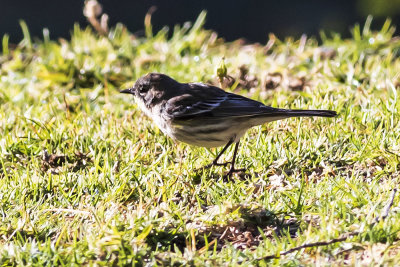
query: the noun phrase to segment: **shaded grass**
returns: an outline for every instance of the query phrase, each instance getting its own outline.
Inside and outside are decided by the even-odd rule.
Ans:
[[[397,188],[399,169],[399,103],[397,94],[400,82],[399,41],[389,21],[378,31],[369,30],[369,19],[363,28],[354,26],[352,39],[343,40],[337,34],[327,38],[323,33],[321,45],[311,38],[278,40],[272,34],[268,46],[258,44],[226,43],[214,33],[202,28],[206,14],[202,13],[195,24],[175,28],[170,39],[165,29],[144,38],[134,37],[123,25],[117,24],[105,38],[87,28],[74,27],[70,40],[53,41],[48,38],[32,41],[26,25],[22,24],[25,38],[14,48],[9,47],[7,35],[3,39],[3,52],[0,58],[0,215],[0,263],[7,265],[79,265],[84,264],[115,265],[140,264],[192,265],[255,264],[252,260],[306,243],[335,238],[346,232],[364,229],[364,233],[345,242],[319,248],[312,248],[288,255],[268,264],[306,265],[323,264],[398,264],[399,215],[396,207],[387,219],[371,228],[367,227],[381,211],[393,188]],[[226,183],[222,181],[223,168],[215,168],[199,173],[194,170],[212,161],[217,151],[177,144],[163,135],[137,108],[130,98],[118,94],[119,89],[131,85],[140,76],[151,71],[163,72],[181,81],[207,81],[218,84],[215,74],[223,56],[229,73],[235,80],[228,89],[277,107],[292,108],[333,109],[340,113],[336,119],[308,118],[279,121],[251,129],[242,141],[238,164],[249,169],[248,176]],[[282,77],[274,90],[265,89],[270,73],[279,73]],[[243,87],[243,78],[257,82],[250,88]],[[247,74],[243,75],[242,65],[247,68]],[[231,157],[232,149],[225,157]]]

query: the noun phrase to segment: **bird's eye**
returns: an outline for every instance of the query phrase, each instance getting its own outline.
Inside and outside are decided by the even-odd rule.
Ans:
[[[142,94],[145,93],[150,89],[150,85],[146,84],[144,84],[139,88],[139,92]]]

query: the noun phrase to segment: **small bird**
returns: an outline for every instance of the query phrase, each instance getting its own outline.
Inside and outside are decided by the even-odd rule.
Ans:
[[[230,168],[225,177],[231,177],[232,173],[244,171],[246,169],[235,169],[235,162],[240,139],[249,128],[269,122],[294,117],[309,117],[313,116],[326,117],[333,117],[337,115],[336,111],[326,110],[297,110],[273,108],[262,103],[236,94],[230,93],[212,85],[201,83],[180,83],[165,74],[155,73],[150,73],[137,80],[133,87],[120,91],[121,93],[132,94],[138,106],[147,116],[151,118],[163,133],[176,140],[192,145],[211,148],[225,146],[210,165],[204,166],[207,168],[213,166],[225,166],[230,164]],[[229,146],[235,143],[234,153],[231,162],[218,163],[219,159]]]

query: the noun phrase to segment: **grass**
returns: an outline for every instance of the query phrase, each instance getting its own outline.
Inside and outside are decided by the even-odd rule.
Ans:
[[[0,65],[0,263],[4,265],[194,265],[392,265],[400,264],[400,231],[399,196],[395,195],[394,204],[388,217],[371,227],[372,220],[380,214],[399,182],[400,136],[398,91],[400,86],[400,42],[388,20],[379,31],[371,31],[369,18],[364,27],[354,26],[352,39],[343,39],[338,35],[322,35],[320,44],[314,38],[288,39],[282,41],[271,35],[268,44],[245,44],[241,41],[226,43],[213,32],[202,27],[206,15],[202,12],[196,22],[153,34],[147,21],[146,37],[135,37],[121,23],[112,28],[106,37],[88,28],[73,27],[70,40],[51,40],[46,29],[42,40],[31,38],[27,25],[21,22],[24,38],[16,47],[8,43],[8,36],[4,36]],[[219,150],[209,150],[174,142],[162,134],[138,109],[132,99],[117,92],[130,85],[140,76],[149,72],[163,72],[182,82],[209,82],[217,84],[216,72],[224,56],[228,74],[236,80],[225,84],[225,88],[276,107],[289,108],[332,109],[340,113],[336,119],[307,118],[279,121],[250,129],[242,140],[237,166],[248,167],[248,175],[223,183],[224,169],[219,167],[200,173],[195,170],[211,161]],[[307,243],[330,240],[352,231],[362,232],[346,241],[326,246],[307,248],[267,262],[259,259]],[[229,159],[233,152],[231,148],[225,157]]]

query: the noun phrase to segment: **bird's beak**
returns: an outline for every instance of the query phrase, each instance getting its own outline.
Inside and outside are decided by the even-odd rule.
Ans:
[[[134,92],[133,88],[129,88],[127,89],[121,90],[120,93],[130,94],[134,94]]]

